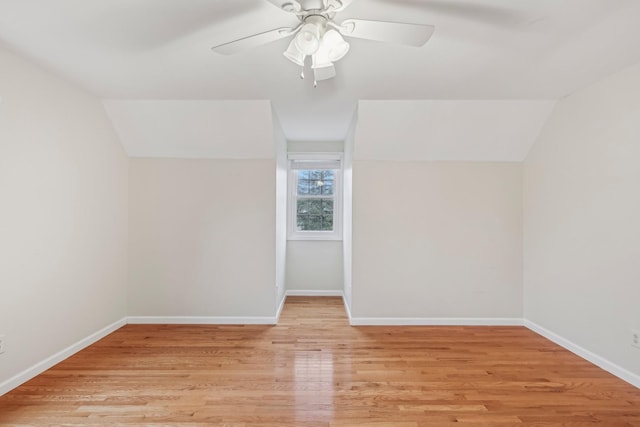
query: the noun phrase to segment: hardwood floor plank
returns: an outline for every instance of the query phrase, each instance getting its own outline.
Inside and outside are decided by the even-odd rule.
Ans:
[[[412,427],[435,426],[575,426],[640,427],[640,391],[523,327],[384,327],[350,327],[340,297],[288,297],[278,326],[245,325],[128,325],[0,398],[0,425],[129,426],[133,425],[218,426],[235,427],[332,426]]]

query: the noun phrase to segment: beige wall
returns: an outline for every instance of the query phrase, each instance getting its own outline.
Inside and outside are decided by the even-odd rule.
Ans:
[[[0,48],[0,202],[0,335],[5,334],[6,352],[0,356],[0,384],[36,364],[110,324],[126,316],[127,225],[127,158],[98,99]]]
[[[596,354],[640,376],[640,350],[631,346],[631,329],[640,329],[640,64],[608,78],[561,101],[557,106],[538,141],[527,158],[524,170],[524,280],[525,318]]]
[[[133,316],[232,316],[251,317],[274,316],[276,308],[276,286],[275,181],[276,167],[275,160],[206,160],[130,159],[130,187],[129,314]]]
[[[353,164],[353,240],[352,313],[354,317],[393,318],[520,318],[522,314],[522,237],[521,163],[455,163],[364,161],[355,160]]]

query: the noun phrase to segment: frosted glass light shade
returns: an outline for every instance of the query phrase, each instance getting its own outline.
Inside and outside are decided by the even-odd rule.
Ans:
[[[327,80],[335,77],[336,75],[335,67],[332,65],[327,67],[317,68],[313,69],[314,76],[314,80],[317,81]]]
[[[295,39],[292,40],[287,49],[283,54],[285,57],[294,63],[302,67],[304,67],[305,54],[301,52],[297,47]]]
[[[336,30],[332,29],[325,33],[322,40],[322,45],[326,47],[328,60],[332,62],[335,62],[341,59],[349,52],[350,46]]]
[[[317,25],[312,23],[308,23],[303,25],[299,32],[295,35],[294,41],[298,50],[306,55],[313,55],[318,49],[320,45],[320,30]]]
[[[313,53],[312,60],[312,68],[314,69],[326,67],[333,65],[329,58],[329,51],[325,43],[321,43],[320,47],[318,49],[314,55]]]

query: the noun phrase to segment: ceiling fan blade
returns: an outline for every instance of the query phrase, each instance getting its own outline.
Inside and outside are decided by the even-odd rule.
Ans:
[[[377,21],[354,19],[349,19],[342,22],[340,26],[340,32],[345,36],[353,37],[384,42],[395,43],[419,47],[424,45],[433,34],[435,27],[427,25],[391,22],[385,21]]]
[[[301,11],[302,7],[300,3],[296,0],[266,0],[270,3],[282,10],[289,12],[295,13]]]
[[[332,7],[331,11],[334,12],[338,12],[342,11],[348,7],[352,2],[354,0],[324,0],[325,6],[330,6]]]
[[[291,35],[294,29],[288,28],[280,28],[268,31],[267,31],[222,44],[211,47],[213,51],[225,55],[230,55],[275,41]]]
[[[475,22],[484,23],[488,25],[501,25],[514,26],[526,21],[527,17],[525,10],[512,7],[483,4],[466,0],[373,0],[375,3],[399,5],[399,6],[411,8],[417,11],[427,11],[431,13],[446,15]]]
[[[317,81],[327,80],[335,77],[336,75],[336,71],[334,65],[328,65],[330,66],[314,68],[313,70],[314,72],[314,79]]]

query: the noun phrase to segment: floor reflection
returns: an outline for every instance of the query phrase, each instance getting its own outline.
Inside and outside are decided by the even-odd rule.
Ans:
[[[333,414],[334,380],[334,356],[332,351],[329,350],[296,351],[294,358],[294,378],[296,419],[300,421],[309,421],[309,414],[315,414],[316,420],[319,413],[331,418]]]

